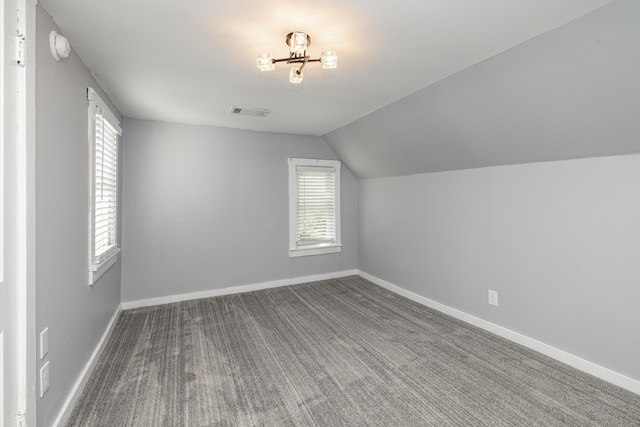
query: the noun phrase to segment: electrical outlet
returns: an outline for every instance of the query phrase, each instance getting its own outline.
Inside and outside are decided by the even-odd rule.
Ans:
[[[491,305],[498,306],[498,292],[493,290],[488,290],[488,303]]]
[[[42,367],[40,370],[40,397],[42,398],[49,388],[49,361],[47,361]]]
[[[48,328],[45,328],[40,334],[40,359],[42,359],[47,355],[48,351]]]

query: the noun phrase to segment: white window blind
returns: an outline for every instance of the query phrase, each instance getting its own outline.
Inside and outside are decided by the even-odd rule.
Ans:
[[[89,109],[89,139],[91,158],[90,168],[91,172],[90,181],[91,196],[90,203],[89,284],[93,284],[109,267],[115,263],[119,251],[118,240],[118,138],[122,132],[117,119],[93,89],[89,87],[88,91]]]
[[[108,251],[117,245],[117,146],[117,140],[118,134],[116,130],[104,117],[102,112],[98,111],[96,116],[95,135],[95,205],[94,256],[99,263]]]
[[[289,252],[291,257],[322,254],[340,251],[340,178],[340,162],[331,160],[299,159],[289,159],[290,220],[290,245]]]
[[[329,167],[296,166],[297,194],[297,215],[296,238],[297,245],[305,245],[327,243],[335,243],[336,237],[335,182],[335,168]]]

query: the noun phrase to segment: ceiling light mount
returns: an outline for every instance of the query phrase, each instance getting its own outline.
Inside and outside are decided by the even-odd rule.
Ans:
[[[288,64],[300,64],[300,66],[291,69],[289,81],[294,84],[301,84],[303,77],[303,69],[307,63],[313,62],[317,62],[321,63],[323,69],[328,69],[337,68],[337,55],[335,51],[326,51],[322,52],[321,57],[313,60],[306,52],[311,43],[311,38],[308,34],[298,31],[290,32],[286,37],[286,42],[290,49],[290,55],[286,58],[275,59],[270,53],[264,53],[258,56],[257,61],[257,68],[261,71],[271,71],[275,69],[275,63],[284,62]]]
[[[307,48],[311,43],[311,37],[303,32],[289,32],[286,37],[286,45],[290,46],[291,52],[295,52],[304,54]]]

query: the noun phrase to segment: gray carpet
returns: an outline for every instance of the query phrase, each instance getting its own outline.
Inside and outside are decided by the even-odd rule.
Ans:
[[[507,426],[534,425],[557,426],[640,426],[640,397],[500,338],[384,290],[358,276],[247,293],[123,311],[104,352],[68,422],[67,426],[409,426]]]

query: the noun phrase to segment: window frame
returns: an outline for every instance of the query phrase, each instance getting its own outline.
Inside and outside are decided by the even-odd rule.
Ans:
[[[297,257],[341,252],[341,230],[340,219],[341,215],[340,204],[340,178],[341,162],[337,160],[305,159],[298,158],[288,158],[289,170],[289,257]],[[334,195],[335,235],[334,242],[330,243],[308,244],[299,245],[297,241],[297,225],[298,221],[297,214],[298,193],[297,178],[297,167],[314,167],[333,168],[334,178]]]
[[[119,209],[119,201],[120,197],[119,184],[120,165],[119,152],[120,138],[122,131],[119,121],[106,104],[93,88],[87,88],[88,110],[89,174],[89,240],[88,244],[89,252],[89,281],[89,285],[93,285],[108,269],[116,263],[120,250],[119,227],[120,220]],[[115,209],[115,244],[98,256],[95,255],[96,234],[95,236],[96,214],[96,158],[97,150],[96,123],[99,116],[111,126],[116,131],[115,148],[115,192],[116,196]]]

